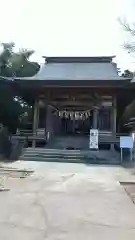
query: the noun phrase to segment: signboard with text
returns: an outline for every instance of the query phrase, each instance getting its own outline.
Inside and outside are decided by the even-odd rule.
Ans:
[[[91,149],[98,149],[98,129],[90,129],[90,134],[89,147]]]
[[[133,147],[133,140],[132,136],[121,136],[120,139],[120,148],[127,148],[132,149]]]

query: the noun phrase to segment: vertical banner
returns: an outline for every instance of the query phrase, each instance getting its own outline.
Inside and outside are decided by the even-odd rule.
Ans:
[[[90,134],[89,147],[91,149],[98,149],[98,129],[90,129]]]

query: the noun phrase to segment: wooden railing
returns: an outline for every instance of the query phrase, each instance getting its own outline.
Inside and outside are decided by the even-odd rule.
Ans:
[[[20,139],[25,140],[30,140],[28,141],[37,140],[46,140],[46,136],[45,129],[37,129],[37,130],[36,134],[33,134],[32,130],[20,130],[16,132],[18,133],[11,135],[13,136],[10,138],[15,139],[22,140]]]
[[[116,133],[115,135],[111,133],[113,132],[106,131],[99,131],[99,143],[114,144],[112,143],[117,144],[121,143],[120,142],[120,136],[128,136],[128,134],[124,133]]]
[[[20,130],[22,131],[18,132],[17,133],[12,135],[12,139],[25,140],[30,141],[35,140],[39,141],[40,140],[46,141],[47,139],[46,132],[45,134],[45,129],[38,129],[36,134],[34,134],[33,135],[32,130]],[[127,136],[127,134],[123,133],[117,133],[114,135],[113,136],[112,132],[106,131],[99,131],[99,143],[104,144],[118,144],[120,141],[120,136]]]

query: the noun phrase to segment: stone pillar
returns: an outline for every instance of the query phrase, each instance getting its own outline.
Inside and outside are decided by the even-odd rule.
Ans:
[[[36,134],[38,126],[39,111],[39,104],[37,99],[36,98],[34,105],[33,121],[33,136],[36,136]],[[32,143],[32,147],[34,147],[35,149],[36,145],[36,140],[33,140]]]
[[[98,125],[98,109],[96,108],[94,108],[93,113],[93,128],[96,129],[97,129]]]
[[[112,105],[111,120],[111,127],[112,137],[115,138],[116,136],[116,127],[117,113],[117,105],[116,96],[115,95],[113,96]],[[114,144],[111,144],[111,150],[114,150]]]

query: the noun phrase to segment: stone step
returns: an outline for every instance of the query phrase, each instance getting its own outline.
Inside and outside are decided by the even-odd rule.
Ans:
[[[71,157],[91,157],[102,158],[106,158],[107,156],[106,157],[102,156],[102,153],[101,156],[99,154],[87,153],[82,154],[84,153],[73,153],[75,154],[68,153],[70,154],[64,153],[56,153],[52,152],[54,153],[49,152],[51,153],[47,152],[48,153],[44,152],[27,152],[27,151],[23,154],[26,156],[44,156],[48,157],[46,156],[50,157],[48,156],[59,157],[63,157],[63,156],[68,158]],[[110,156],[113,158],[118,157],[116,156],[112,156],[114,155]]]
[[[94,164],[107,164],[116,165],[120,163],[117,161],[108,161],[104,159],[100,159],[86,158],[68,158],[70,159],[66,158],[56,158],[52,157],[54,158],[49,157],[51,158],[41,157],[42,156],[38,157],[36,155],[36,157],[34,156],[33,158],[33,156],[28,158],[24,156],[25,157],[23,157],[19,160],[28,161],[33,161],[46,162],[44,161],[49,162],[60,162],[79,163]]]
[[[57,151],[44,151],[46,150],[40,151],[40,150],[38,151],[26,150],[25,149],[24,154],[28,156],[30,155],[33,156],[38,155],[49,156],[47,157],[51,156],[64,157],[62,156],[69,157],[85,157],[89,156],[102,158],[106,158],[111,156],[111,158],[115,158],[118,157],[118,154],[111,153],[111,150],[110,153],[107,153],[110,151],[107,151],[103,153],[102,152],[102,151],[95,152],[91,151],[80,151],[76,152],[72,151],[72,153],[69,149],[69,151],[70,152],[61,150]]]
[[[93,150],[75,150],[59,149],[55,149],[39,148],[32,148],[28,147],[30,148],[24,148],[24,151],[26,151],[30,153],[42,153],[57,154],[55,153],[60,154],[89,154],[98,155],[102,156],[100,155],[105,154],[109,156],[110,156],[111,153],[111,156],[116,156],[119,154],[115,151],[103,150],[91,151]]]
[[[39,148],[23,148],[26,150],[30,152],[39,152],[37,151],[41,152],[45,152],[48,153],[46,152],[53,153],[57,153],[55,152],[59,153],[63,153],[61,152],[69,154],[70,153],[74,154],[75,153],[88,153],[91,151],[89,150],[77,150],[73,149],[75,150],[61,149],[53,149]]]
[[[69,150],[65,150],[38,148],[25,148],[23,153],[20,157],[20,160],[29,161],[39,161],[58,162],[74,162],[78,163],[78,162],[82,163],[86,163],[97,164],[95,163],[104,164],[119,164],[120,161],[119,160],[118,154],[110,151],[91,151]]]

